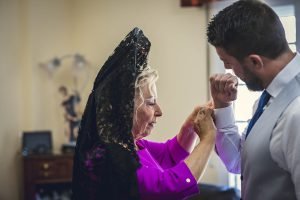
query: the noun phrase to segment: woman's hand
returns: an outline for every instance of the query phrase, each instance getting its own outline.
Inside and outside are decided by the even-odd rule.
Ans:
[[[185,160],[185,162],[189,168],[196,180],[199,180],[203,173],[210,156],[215,144],[216,130],[215,125],[213,121],[213,108],[211,102],[206,105],[201,107],[196,108],[190,117],[193,121],[194,132],[196,132],[200,138],[200,141],[191,153]]]
[[[205,106],[200,107],[198,112],[194,120],[194,129],[200,138],[201,141],[207,139],[213,140],[214,142],[216,135],[216,128],[213,119],[213,109],[211,104],[208,104]]]

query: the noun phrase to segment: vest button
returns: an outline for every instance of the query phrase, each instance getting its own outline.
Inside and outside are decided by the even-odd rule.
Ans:
[[[243,181],[243,175],[241,175],[240,178],[241,181]]]

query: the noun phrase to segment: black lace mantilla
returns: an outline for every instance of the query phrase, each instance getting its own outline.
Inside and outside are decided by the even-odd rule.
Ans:
[[[139,166],[139,161],[137,156],[131,131],[133,118],[134,96],[135,91],[134,87],[137,76],[147,66],[147,59],[151,44],[140,29],[134,28],[119,45],[105,63],[99,72],[94,83],[93,89],[89,97],[82,119],[76,146],[76,150],[74,158],[73,181],[73,199],[79,200],[98,199],[139,199],[138,189],[136,177],[136,171]]]

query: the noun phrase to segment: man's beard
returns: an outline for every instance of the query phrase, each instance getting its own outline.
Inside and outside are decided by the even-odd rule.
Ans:
[[[260,91],[264,90],[264,88],[261,80],[257,77],[252,74],[253,73],[247,72],[247,81],[245,81],[245,83],[248,89],[252,91]]]
[[[252,91],[260,91],[264,90],[264,88],[261,80],[255,75],[247,69],[244,66],[244,72],[246,79],[245,81],[244,81],[248,89]]]

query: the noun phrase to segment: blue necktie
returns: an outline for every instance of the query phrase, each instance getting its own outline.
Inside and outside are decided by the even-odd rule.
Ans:
[[[270,98],[271,97],[269,93],[265,90],[264,91],[261,96],[259,101],[257,109],[254,115],[250,121],[248,126],[246,134],[246,139],[247,137],[254,125],[261,115],[263,113],[265,105],[266,105]]]

